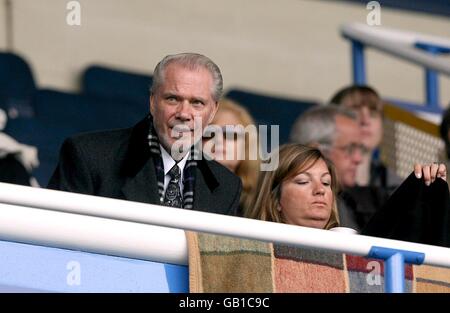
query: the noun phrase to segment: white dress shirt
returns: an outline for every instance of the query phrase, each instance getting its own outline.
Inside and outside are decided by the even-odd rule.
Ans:
[[[160,145],[161,155],[163,163],[164,171],[164,195],[171,178],[169,174],[168,173],[172,168],[176,163],[180,169],[181,177],[179,181],[180,189],[181,193],[183,193],[183,171],[190,154],[190,152],[189,152],[177,163],[165,149]]]

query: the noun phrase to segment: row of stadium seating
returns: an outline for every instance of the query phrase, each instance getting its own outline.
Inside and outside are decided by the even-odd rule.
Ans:
[[[133,125],[148,113],[149,87],[152,82],[152,76],[125,71],[102,66],[91,66],[83,72],[81,80],[81,93],[70,93],[47,89],[40,89],[36,87],[31,68],[23,58],[9,53],[0,53],[0,106],[11,116],[4,132],[12,136],[20,142],[36,146],[39,150],[40,166],[33,173],[42,186],[46,185],[57,162],[59,148],[65,138],[78,133],[106,129],[128,127]],[[246,106],[258,125],[279,125],[280,134],[279,143],[287,142],[291,125],[303,111],[316,104],[314,101],[278,97],[237,89],[231,89],[224,95]]]

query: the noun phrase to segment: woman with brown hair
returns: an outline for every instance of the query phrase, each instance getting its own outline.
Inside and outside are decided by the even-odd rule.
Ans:
[[[243,187],[240,200],[240,209],[243,210],[249,206],[252,196],[255,192],[255,186],[258,178],[260,161],[259,162],[258,138],[254,121],[248,111],[243,107],[237,103],[229,99],[225,98],[219,101],[219,108],[211,124],[216,127],[220,127],[223,135],[223,140],[215,140],[212,151],[214,159],[226,167],[235,174],[240,177]],[[231,155],[228,155],[232,148]]]
[[[272,171],[261,172],[257,186],[258,194],[255,194],[253,204],[245,213],[246,217],[267,221],[278,222],[322,229],[330,229],[339,225],[336,202],[337,179],[333,164],[328,160],[324,156],[318,149],[297,144],[282,145],[279,150],[272,153],[278,154],[279,163],[277,168]]]

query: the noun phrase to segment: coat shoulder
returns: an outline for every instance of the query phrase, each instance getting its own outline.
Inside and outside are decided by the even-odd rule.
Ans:
[[[227,168],[216,161],[212,160],[213,161],[207,161],[207,163],[209,167],[214,175],[221,183],[222,184],[231,184],[227,187],[229,188],[234,188],[238,189],[238,188],[241,183],[241,181],[239,177]]]
[[[122,129],[112,130],[93,132],[84,133],[76,135],[65,140],[78,147],[82,147],[83,150],[100,152],[105,150],[110,151],[116,147],[118,147],[128,142],[132,131],[132,127],[127,129]]]

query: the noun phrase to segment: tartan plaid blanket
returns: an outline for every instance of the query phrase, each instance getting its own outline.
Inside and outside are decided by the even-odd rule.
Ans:
[[[279,292],[288,292],[311,293],[315,292],[330,293],[361,293],[384,292],[384,267],[382,261],[373,259],[319,250],[299,248],[258,241],[200,233],[186,232],[188,244],[190,292],[262,292],[266,293]],[[423,265],[419,266],[405,265],[405,286],[407,292],[450,292],[450,269]]]

